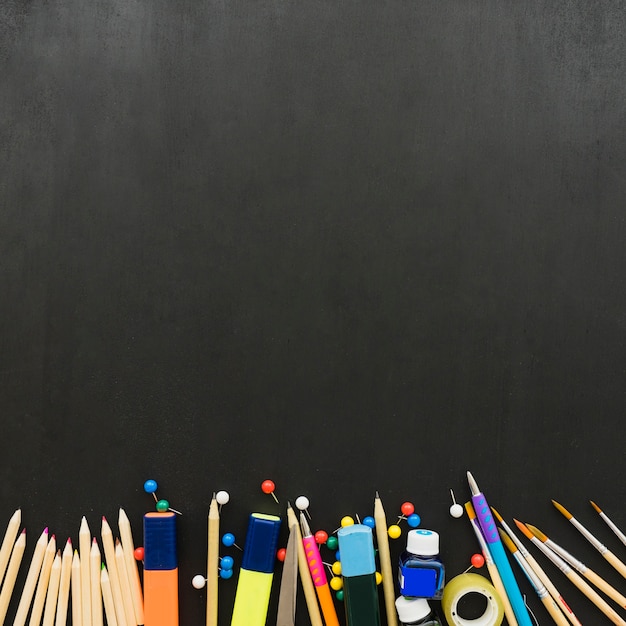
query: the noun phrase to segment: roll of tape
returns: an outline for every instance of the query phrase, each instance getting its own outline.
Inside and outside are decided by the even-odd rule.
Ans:
[[[457,626],[498,626],[502,623],[504,613],[502,600],[493,586],[485,577],[474,573],[463,573],[450,580],[444,587],[442,601],[442,607],[448,623]],[[466,619],[460,616],[457,609],[459,601],[465,596],[472,593],[478,594],[485,597],[487,604],[484,614],[476,619]]]

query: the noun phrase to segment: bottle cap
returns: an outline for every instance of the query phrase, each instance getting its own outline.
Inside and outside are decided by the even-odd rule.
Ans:
[[[439,535],[434,531],[423,529],[416,529],[408,532],[407,537],[407,552],[418,555],[429,556],[434,556],[439,554]]]
[[[412,624],[426,617],[432,612],[429,603],[425,598],[409,598],[402,596],[400,596],[396,599],[395,604],[399,620],[404,624]]]

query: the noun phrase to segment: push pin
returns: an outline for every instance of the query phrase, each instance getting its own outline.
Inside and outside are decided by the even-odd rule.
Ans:
[[[457,503],[455,499],[454,493],[452,489],[450,489],[450,492],[453,504],[451,505],[449,510],[450,514],[453,518],[459,518],[463,516],[463,506]]]
[[[134,550],[133,554],[136,561],[140,561],[143,562],[145,553],[143,547],[138,547]]]
[[[232,577],[233,573],[234,560],[231,556],[220,557],[219,577],[223,579],[228,579]],[[192,579],[192,586],[197,590],[204,588],[208,579],[201,574],[197,574]]]
[[[272,496],[276,503],[280,503],[276,496],[274,492],[275,492],[275,483],[271,480],[267,479],[262,482],[261,487],[262,491],[266,494],[268,494]]]
[[[302,495],[296,498],[295,502],[295,506],[301,511],[305,512],[309,519],[312,519],[308,510],[310,503],[309,499],[306,496]]]
[[[398,516],[398,520],[396,524],[398,526],[401,520],[406,520],[409,527],[412,528],[416,528],[420,525],[421,521],[421,517],[415,512],[415,508],[413,503],[406,501],[401,506],[401,515]]]
[[[469,572],[472,568],[479,569],[483,567],[485,563],[485,559],[483,555],[479,553],[472,554],[470,561],[470,565],[463,573]]]
[[[156,491],[158,487],[157,482],[154,480],[150,479],[144,482],[144,490],[145,492],[153,495],[156,505],[156,510],[159,512],[163,512],[170,511],[176,513],[174,514],[182,515],[181,512],[170,507],[168,501],[164,499],[158,499],[156,495]]]
[[[370,516],[366,516],[363,520],[363,524],[371,528],[372,530],[375,529],[375,521],[374,517]]]
[[[315,532],[314,538],[316,542],[318,545],[322,545],[326,543],[328,539],[328,533],[323,530],[319,530]]]
[[[222,506],[228,503],[230,499],[229,493],[227,491],[221,490],[215,494],[216,503],[217,502],[219,506],[219,507],[218,511],[221,513]]]
[[[233,546],[241,551],[243,551],[243,549],[239,546],[236,543],[235,535],[231,533],[225,533],[222,537],[221,541],[224,546],[229,547]]]

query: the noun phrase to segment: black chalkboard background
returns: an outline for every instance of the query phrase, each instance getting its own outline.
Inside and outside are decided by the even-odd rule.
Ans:
[[[232,500],[222,511],[222,526],[243,541],[249,511],[283,512],[288,499],[307,494],[314,527],[334,531],[343,515],[371,515],[375,490],[379,490],[391,524],[404,500],[413,501],[425,527],[440,531],[448,577],[463,571],[478,548],[467,520],[449,518],[450,487],[461,503],[469,497],[465,472],[471,470],[490,500],[510,522],[513,516],[535,524],[624,591],[626,584],[551,505],[552,497],[566,506],[624,560],[626,551],[589,505],[591,498],[625,529],[622,424],[626,395],[626,212],[626,55],[624,2],[332,2],[153,0],[5,0],[0,7],[0,304],[1,519],[21,506],[29,541],[20,581],[42,527],[75,541],[83,514],[98,538],[102,514],[115,526],[120,505],[131,515],[136,542],[141,544],[141,517],[154,503],[141,487],[148,477],[159,481],[158,493],[179,510],[181,625],[203,624],[206,595],[190,587],[191,576],[206,571],[206,515],[212,491],[227,489]],[[555,568],[545,566],[582,621],[609,623]],[[220,623],[228,625],[236,581],[221,581]],[[520,583],[542,625],[550,619],[524,579]],[[280,507],[259,488],[265,478],[275,480]],[[309,623],[300,595],[297,624]],[[404,536],[391,545],[395,556],[403,549]],[[275,595],[267,624],[275,620]]]

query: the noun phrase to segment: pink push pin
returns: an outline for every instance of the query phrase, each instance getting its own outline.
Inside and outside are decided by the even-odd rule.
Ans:
[[[271,480],[267,479],[262,482],[261,487],[262,491],[266,494],[271,495],[274,499],[276,503],[280,503],[274,492],[275,490],[275,483]]]

